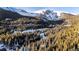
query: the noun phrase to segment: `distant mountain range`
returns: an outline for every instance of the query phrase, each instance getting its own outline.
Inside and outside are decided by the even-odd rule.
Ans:
[[[23,17],[27,17],[31,18],[29,17],[33,18],[37,18],[41,19],[45,21],[50,20],[50,21],[53,20],[54,21],[59,20],[58,16],[59,18],[58,12],[55,12],[51,10],[43,10],[37,11],[33,13],[31,13],[27,11],[20,9],[19,9],[12,7],[0,7],[0,19],[10,18],[15,19]]]

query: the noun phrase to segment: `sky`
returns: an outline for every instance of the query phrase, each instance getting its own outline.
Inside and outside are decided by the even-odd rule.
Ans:
[[[79,14],[79,7],[17,7],[17,8],[25,10],[28,12],[33,12],[41,10],[43,10],[47,9],[45,10],[49,9],[50,10],[62,12],[60,11],[65,12],[66,12],[74,14]]]

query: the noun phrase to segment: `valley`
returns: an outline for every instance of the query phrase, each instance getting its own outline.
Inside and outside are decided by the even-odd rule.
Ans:
[[[14,9],[11,9],[11,11],[7,10],[9,11],[2,9],[0,9],[0,17],[1,15],[0,20],[0,51],[79,51],[79,16],[77,15],[75,15],[67,13],[61,13],[60,17],[59,15],[58,17],[57,13],[50,10],[46,10],[43,14],[34,14],[34,13],[32,14],[31,12],[30,16],[28,12],[26,12],[25,13],[25,15],[19,14],[16,12],[16,9],[14,13],[13,11]],[[27,13],[27,16],[26,14]],[[31,16],[32,15],[34,16]]]

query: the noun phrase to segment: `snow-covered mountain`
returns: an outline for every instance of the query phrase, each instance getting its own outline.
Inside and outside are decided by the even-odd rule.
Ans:
[[[54,21],[58,20],[58,16],[56,11],[55,13],[53,10],[38,10],[40,11],[36,11],[35,13],[39,13],[40,14],[40,18],[44,20],[44,21],[51,20],[49,21]]]

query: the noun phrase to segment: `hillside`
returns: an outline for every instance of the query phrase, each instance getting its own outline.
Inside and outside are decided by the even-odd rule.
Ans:
[[[5,10],[1,8],[0,9],[0,19],[11,18],[12,19],[16,19],[22,17],[22,15],[18,14],[18,13],[6,10]]]

